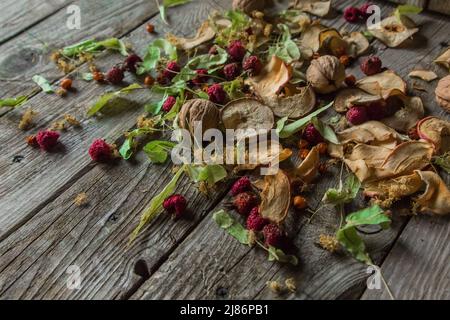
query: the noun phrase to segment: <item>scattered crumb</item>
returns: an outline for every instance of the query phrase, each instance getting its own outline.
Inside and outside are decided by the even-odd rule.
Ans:
[[[149,119],[142,115],[137,120],[137,127],[140,128],[153,128],[155,124],[154,119]]]
[[[87,194],[85,193],[79,193],[74,200],[75,205],[79,207],[85,206],[88,202]]]
[[[332,253],[333,253],[339,249],[339,243],[335,236],[325,235],[321,234],[319,238],[319,245],[324,249]]]
[[[23,115],[20,121],[18,126],[19,128],[20,129],[25,131],[30,129],[33,125],[33,117],[37,114],[32,109],[28,109]]]
[[[287,289],[292,293],[294,293],[298,290],[297,289],[296,283],[294,278],[289,278],[285,280],[285,284]]]
[[[268,288],[274,293],[277,294],[281,294],[283,291],[283,287],[276,281],[268,281],[267,284]]]
[[[26,141],[28,145],[33,147],[37,147],[38,144],[37,143],[36,136],[33,135],[26,137]]]
[[[57,88],[56,94],[62,97],[65,97],[67,95],[68,91],[66,89],[60,88],[58,90]]]
[[[64,117],[65,121],[71,125],[75,127],[80,127],[81,125],[80,121],[79,121],[73,116],[69,114],[65,114]]]
[[[64,120],[59,120],[52,123],[49,129],[53,131],[65,131],[67,129],[66,125],[66,121]]]
[[[257,235],[255,231],[251,230],[248,233],[248,239],[249,245],[250,247],[254,247],[255,246],[257,242],[256,243],[257,239]]]
[[[116,144],[110,144],[111,149],[112,153],[112,157],[115,159],[121,158],[121,157],[120,153]]]

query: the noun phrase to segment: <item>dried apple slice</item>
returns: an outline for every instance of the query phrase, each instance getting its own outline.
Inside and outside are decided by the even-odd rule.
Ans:
[[[276,116],[281,118],[286,117],[293,119],[297,119],[301,118],[305,116],[315,109],[316,101],[316,95],[310,86],[306,87],[300,88],[300,93],[293,95],[294,96],[282,97],[274,96],[263,99],[264,103],[270,107],[273,111]]]
[[[271,176],[266,176],[264,182],[264,188],[260,194],[261,201],[260,210],[261,216],[276,224],[282,224],[288,215],[291,199],[291,191],[289,178],[282,170],[278,170],[278,174]]]
[[[252,132],[260,130],[269,130],[273,128],[275,122],[275,118],[271,108],[254,99],[244,98],[230,102],[221,112],[221,118],[225,129],[240,130],[238,139],[254,135]]]
[[[421,138],[433,144],[435,146],[437,154],[445,153],[450,151],[450,122],[440,119],[436,117],[427,117],[419,122],[417,126],[417,131],[420,137]]]
[[[215,37],[216,33],[214,29],[210,26],[209,21],[205,21],[201,26],[198,31],[194,38],[179,38],[172,34],[167,34],[167,39],[175,46],[179,49],[188,51],[198,46],[211,40]]]
[[[434,62],[443,66],[449,70],[450,72],[450,49],[447,49],[444,53],[437,58]]]
[[[295,178],[300,180],[305,183],[310,183],[314,180],[317,175],[319,171],[320,159],[320,154],[318,148],[314,147],[310,152],[305,160],[303,160],[301,164],[295,169],[293,174]]]
[[[343,53],[347,53],[349,48],[348,47],[348,42],[344,41],[340,33],[335,29],[327,29],[320,32],[319,37],[320,48],[319,52],[323,55],[330,54],[335,56],[339,56]]]
[[[416,203],[419,207],[420,212],[426,213],[430,213],[440,215],[445,215],[450,214],[450,192],[448,188],[444,182],[436,173],[428,171],[423,172],[418,170],[417,172],[426,186],[425,192],[420,196],[416,199]]]
[[[351,89],[347,89],[341,90],[338,94],[335,99],[334,107],[337,112],[342,113],[347,112],[349,108],[353,105],[365,105],[374,102],[380,101],[382,97],[378,96],[372,95],[363,91],[359,89],[349,88]]]
[[[320,33],[327,29],[324,26],[316,23],[317,24],[311,24],[302,34],[300,38],[300,47],[305,48],[309,48],[311,49],[313,53],[318,51],[320,48],[320,41],[319,39]]]
[[[387,126],[380,122],[374,121],[370,121],[361,125],[352,127],[341,132],[337,134],[338,138],[341,143],[351,143],[349,142],[377,145],[389,143],[394,142],[394,143],[401,142],[402,140],[401,136],[393,129]]]
[[[343,38],[348,44],[348,50],[347,54],[350,56],[355,58],[360,56],[366,53],[370,47],[370,44],[366,37],[360,32],[353,32]]]
[[[328,15],[330,11],[331,7],[331,0],[296,0],[290,5],[294,8],[302,11],[307,12],[320,17],[324,17]]]
[[[410,72],[408,76],[412,78],[418,78],[428,82],[430,82],[437,79],[438,77],[436,73],[432,71],[428,70],[414,70]]]
[[[417,97],[406,97],[401,95],[395,96],[403,101],[404,107],[399,110],[393,115],[381,120],[381,122],[390,127],[400,132],[406,133],[417,124],[418,121],[424,117],[425,111],[421,98]]]
[[[291,68],[286,65],[281,59],[276,56],[273,56],[269,64],[262,70],[261,74],[256,77],[253,77],[249,79],[250,84],[252,84],[255,91],[260,97],[270,97],[275,95],[282,89],[284,85],[288,83],[291,77]]]
[[[390,47],[396,47],[402,44],[406,40],[411,37],[419,31],[415,26],[414,22],[406,16],[402,16],[401,22],[396,16],[390,16],[379,23],[379,24],[370,25],[368,29],[373,36],[377,38],[381,41],[386,45]]]
[[[392,95],[401,93],[406,95],[406,82],[398,75],[394,71],[390,70],[387,70],[383,72],[372,76],[366,77],[360,80],[356,83],[356,87],[372,95],[380,96],[386,99]]]

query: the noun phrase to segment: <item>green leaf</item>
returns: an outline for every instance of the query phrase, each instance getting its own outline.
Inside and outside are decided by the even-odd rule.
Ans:
[[[96,41],[92,39],[88,39],[90,40],[84,40],[80,42],[73,45],[67,46],[62,49],[62,53],[64,56],[71,57],[77,56],[79,54],[86,51],[86,49],[96,45]]]
[[[154,132],[154,130],[152,129],[144,128],[140,128],[128,133],[128,134],[126,139],[123,144],[119,150],[119,152],[123,159],[128,160],[133,156],[135,145],[135,139],[140,136],[149,134]]]
[[[95,48],[88,49],[88,51],[91,50],[94,52],[99,49],[108,49],[118,51],[121,55],[126,56],[128,56],[128,52],[126,46],[123,41],[117,38],[110,38],[105,40],[98,42]]]
[[[242,79],[238,78],[232,81],[223,83],[223,89],[227,92],[228,96],[231,100],[235,100],[241,98],[245,96],[242,91],[243,86],[243,82]]]
[[[121,95],[122,94],[128,94],[136,90],[144,88],[141,85],[137,84],[133,84],[116,92],[110,92],[103,95],[90,107],[87,113],[87,117],[91,117],[100,112],[112,99],[117,97]]]
[[[282,32],[281,38],[275,45],[269,48],[269,55],[271,56],[275,55],[284,61],[289,64],[295,61],[300,59],[301,55],[300,51],[296,43],[291,39],[291,35],[288,26],[283,24],[279,24],[278,27]]]
[[[280,249],[270,246],[268,250],[269,250],[269,261],[277,261],[283,263],[289,263],[295,266],[299,265],[298,264],[298,258],[295,256],[291,255],[287,255]]]
[[[278,125],[277,131],[279,132],[279,136],[283,139],[288,138],[299,131],[305,126],[309,123],[310,123],[313,118],[316,117],[328,109],[333,106],[334,102],[332,102],[327,105],[323,107],[309,115],[292,123],[288,125],[284,124],[287,122],[282,123],[281,121]]]
[[[180,168],[168,185],[163,189],[161,193],[160,193],[152,199],[149,206],[143,213],[139,224],[132,234],[130,239],[130,243],[134,241],[140,233],[144,227],[150,223],[160,212],[163,208],[163,203],[167,198],[173,194],[176,188],[178,182],[181,177],[183,172],[184,172],[184,168]]]
[[[450,152],[448,152],[440,156],[434,158],[434,163],[441,167],[444,170],[449,174],[450,174]]]
[[[334,144],[340,144],[340,142],[335,133],[333,129],[328,125],[324,123],[319,119],[315,116],[311,121],[315,128],[317,129],[324,139]]]
[[[374,36],[371,32],[366,30],[367,31],[362,31],[361,33],[365,36],[368,41],[371,42],[373,41],[375,37]]]
[[[123,56],[127,56],[128,52],[126,47],[122,40],[115,38],[109,38],[101,41],[97,41],[93,39],[85,40],[70,46],[64,47],[62,50],[62,54],[67,57],[74,57],[82,53],[96,53],[106,49],[115,50],[120,52]]]
[[[167,160],[169,153],[176,145],[176,143],[167,141],[152,141],[145,146],[143,150],[147,155],[151,161],[151,162],[159,164],[165,163]]]
[[[228,58],[228,54],[225,50],[220,47],[216,47],[217,49],[217,54],[215,55],[206,54],[195,57],[188,62],[187,65],[192,69],[205,69],[210,70],[216,67],[223,65],[227,62]]]
[[[138,68],[137,73],[139,75],[149,72],[156,68],[163,54],[169,58],[167,59],[173,60],[177,60],[178,56],[176,47],[172,45],[169,41],[163,38],[154,40],[148,47],[146,55],[144,57],[143,61]]]
[[[83,80],[88,81],[88,82],[93,80],[93,74],[91,73],[82,73],[81,76]]]
[[[232,216],[224,210],[221,210],[213,214],[213,219],[217,224],[221,228],[228,232],[232,236],[236,239],[242,244],[247,245],[249,244],[249,233],[240,223],[236,222]]]
[[[20,97],[12,98],[0,99],[0,107],[18,107],[25,103],[28,99],[28,97],[26,96],[18,96]]]
[[[164,23],[168,24],[166,16],[166,8],[169,8],[177,6],[190,2],[192,0],[164,0],[162,4],[160,6],[159,4],[159,9],[161,18]]]
[[[54,93],[54,91],[51,85],[48,80],[43,77],[39,75],[35,75],[32,79],[36,84],[38,84],[45,93]]]
[[[337,189],[330,189],[326,192],[324,197],[322,201],[327,204],[331,204],[335,206],[350,203],[354,199],[355,199],[361,187],[361,183],[357,177],[353,174],[350,174],[343,185],[341,181],[341,186]]]
[[[346,219],[346,225],[338,230],[336,237],[340,244],[358,260],[367,264],[372,264],[372,260],[366,250],[364,242],[357,232],[357,227],[367,225],[380,225],[384,230],[390,226],[391,220],[378,205],[373,206],[351,214]]]
[[[213,185],[225,179],[228,175],[227,171],[223,166],[219,165],[207,165],[203,166],[199,165],[186,165],[187,171],[192,180],[197,183],[200,182],[206,182],[210,185]]]
[[[424,9],[413,5],[399,5],[395,11],[395,16],[400,20],[403,15],[414,14],[420,14],[423,10]]]

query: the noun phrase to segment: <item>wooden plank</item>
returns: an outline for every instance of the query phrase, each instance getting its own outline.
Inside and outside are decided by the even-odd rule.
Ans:
[[[2,9],[0,13],[0,44],[1,44],[16,36],[22,32],[28,29],[37,23],[47,18],[62,8],[70,4],[70,1],[66,0],[41,1],[37,0],[4,0],[2,3]]]
[[[428,9],[439,13],[444,14],[450,15],[450,1],[448,0],[429,0]]]
[[[186,195],[190,202],[191,214],[185,219],[173,222],[168,215],[160,215],[132,247],[127,248],[130,234],[136,225],[140,214],[152,197],[164,187],[171,179],[170,164],[163,166],[149,166],[146,156],[141,153],[136,160],[119,166],[96,166],[83,175],[63,192],[56,194],[54,200],[39,209],[33,217],[0,243],[0,294],[1,298],[89,299],[124,298],[145,280],[186,236],[222,196],[223,191],[214,192],[208,200],[185,179],[180,184],[179,191]],[[218,8],[229,1],[216,2],[201,1],[170,10],[171,17],[181,22],[173,26],[170,30],[187,35],[196,32],[191,26],[200,24],[214,8]],[[68,277],[67,268],[74,265],[80,267],[83,280],[81,290],[69,290],[66,285]],[[145,30],[141,28],[134,31],[129,38],[141,52],[150,40],[144,34]],[[73,205],[73,199],[79,192],[88,192],[90,203],[86,208],[79,208]],[[86,149],[79,148],[69,153],[85,153]],[[122,122],[127,123],[125,119],[112,118],[111,122]],[[161,25],[159,18],[151,20],[157,25]],[[133,120],[133,113],[127,113],[127,117]],[[108,57],[109,63],[115,63]],[[122,130],[115,128],[118,133]]]
[[[426,7],[427,3],[428,0],[389,0],[389,1],[400,4],[405,4],[414,5],[419,7],[424,8]]]
[[[265,254],[259,250],[252,250],[232,241],[229,236],[219,230],[209,216],[174,252],[155,274],[140,287],[132,299],[254,299],[277,298],[266,287],[266,280],[284,280],[289,277],[295,277],[299,289],[296,294],[280,297],[292,299],[316,299],[359,298],[365,289],[365,283],[368,276],[367,267],[344,255],[332,255],[316,247],[315,242],[321,233],[327,234],[334,233],[337,223],[336,213],[329,211],[324,211],[309,225],[304,216],[297,219],[301,226],[293,229],[292,234],[297,234],[295,241],[301,260],[299,269],[267,262]],[[400,49],[388,49],[377,43],[375,50],[382,58],[386,66],[391,67],[405,77],[414,66],[430,68],[432,59],[440,49],[438,43],[445,38],[449,22],[428,14],[418,20],[431,24],[422,31],[422,36],[410,43],[408,47]],[[392,229],[379,234],[367,237],[366,241],[375,263],[381,263],[384,259],[404,226],[403,219],[394,211],[394,221]],[[429,92],[420,94],[431,113],[442,115],[434,101],[432,88],[433,84],[422,84]],[[309,199],[312,204],[318,204],[323,193],[333,183],[331,179],[320,183],[314,193],[315,199]],[[358,77],[362,76],[356,64],[351,70]],[[426,46],[416,45],[424,39],[430,39]],[[184,265],[183,261],[191,261],[188,267]],[[408,81],[411,88],[414,81]],[[191,265],[199,266],[192,269]]]
[[[81,17],[81,30],[69,30],[66,25],[67,15],[66,11],[62,10],[6,43],[0,46],[0,98],[31,94],[38,87],[30,80],[34,75],[39,74],[51,81],[55,81],[64,75],[57,69],[54,63],[50,61],[50,54],[52,50],[81,41],[88,38],[95,38],[120,37],[140,25],[158,12],[156,1],[139,0],[109,1],[111,0],[88,1],[80,0],[74,3],[80,7]],[[10,108],[4,108],[0,111],[0,115],[10,110]],[[137,6],[141,9],[136,10]]]

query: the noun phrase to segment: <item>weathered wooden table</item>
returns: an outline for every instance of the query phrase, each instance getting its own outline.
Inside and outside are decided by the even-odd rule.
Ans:
[[[161,23],[155,1],[141,0],[77,0],[65,1],[5,0],[0,14],[0,98],[32,93],[32,98],[18,110],[0,109],[0,297],[28,299],[246,299],[278,298],[266,288],[266,282],[294,277],[298,285],[298,293],[280,297],[284,299],[389,299],[386,289],[366,290],[367,268],[344,254],[334,255],[319,249],[315,243],[320,233],[334,233],[339,216],[332,210],[323,210],[308,224],[308,216],[293,215],[291,226],[301,263],[295,268],[269,262],[263,252],[240,245],[216,227],[210,215],[226,201],[227,190],[220,190],[207,199],[185,179],[178,191],[189,197],[192,214],[188,219],[176,222],[161,214],[130,248],[126,248],[129,236],[150,199],[167,184],[171,177],[171,165],[150,165],[142,153],[133,161],[114,166],[93,165],[86,152],[94,138],[106,138],[109,142],[119,139],[123,132],[131,128],[143,109],[131,107],[127,110],[96,120],[83,120],[83,129],[68,131],[61,136],[65,149],[48,155],[28,147],[24,141],[27,135],[43,129],[67,112],[83,118],[87,107],[108,87],[78,80],[74,82],[77,92],[64,98],[35,91],[36,87],[30,80],[33,75],[40,74],[55,82],[63,77],[49,60],[50,50],[88,38],[119,37],[132,44],[136,51],[142,54],[151,40],[170,31],[179,35],[192,35],[202,21],[215,9],[223,10],[229,8],[231,0],[203,0],[169,10],[170,27]],[[448,218],[422,216],[404,217],[395,212],[392,230],[366,237],[372,257],[382,268],[382,272],[397,299],[450,299],[450,224]],[[416,19],[421,25],[421,33],[401,49],[388,49],[375,41],[375,50],[385,64],[405,77],[415,67],[431,68],[443,77],[446,71],[431,63],[449,44],[450,17],[425,12]],[[434,101],[435,82],[428,84],[416,80],[426,91],[413,91],[422,97],[429,113],[444,116]],[[27,133],[18,130],[17,125],[21,115],[28,106],[37,111],[36,127]],[[319,183],[309,200],[313,209],[318,207],[324,190],[337,184],[336,178],[331,175]],[[69,30],[66,25],[68,5],[77,5],[81,10],[81,30]],[[104,70],[123,59],[117,55],[104,52],[96,63]],[[350,30],[363,27],[347,25],[340,15],[324,22],[339,29],[344,26]],[[81,191],[89,195],[89,206],[80,208],[74,205],[73,200]],[[155,23],[158,33],[152,36],[144,30],[147,22]],[[69,284],[78,271],[81,278],[80,288],[73,289]],[[386,15],[393,7],[383,2],[377,2]],[[359,1],[335,1],[340,9]],[[356,63],[353,71],[358,78],[361,74]],[[138,103],[146,99],[143,95],[134,98]],[[88,66],[82,65],[77,71],[85,72]]]

